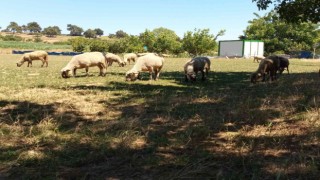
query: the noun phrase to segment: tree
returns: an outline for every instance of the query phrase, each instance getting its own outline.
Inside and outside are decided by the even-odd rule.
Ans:
[[[262,17],[256,14],[256,18],[250,21],[249,20],[249,25],[244,32],[244,36],[248,39],[253,39],[260,40],[264,41],[265,47],[265,54],[271,54],[277,52],[281,52],[288,53],[292,51],[308,50],[312,50],[312,46],[314,45],[314,41],[318,36],[318,27],[320,26],[309,22],[297,23],[294,24],[285,22],[285,21],[280,19],[278,14],[274,12],[271,12],[266,15]]]
[[[101,36],[104,34],[104,31],[99,28],[97,28],[93,30],[96,32],[96,35]]]
[[[28,30],[31,34],[36,33],[40,33],[42,29],[38,23],[36,22],[31,22],[27,24],[27,28]]]
[[[89,29],[84,32],[84,36],[87,38],[96,38],[97,34],[96,36],[96,31],[91,29]]]
[[[22,32],[26,33],[28,30],[27,26],[25,25],[23,25],[21,26]]]
[[[260,11],[260,9],[264,10],[268,8],[270,4],[274,4],[275,5],[275,9],[279,14],[281,19],[282,19],[288,22],[299,22],[304,21],[302,22],[310,21],[314,23],[316,23],[320,22],[320,5],[319,0],[266,0],[252,0],[252,2],[256,2],[259,9]]]
[[[141,33],[140,32],[139,38],[140,40],[144,45],[147,49],[146,50],[150,52],[154,52],[154,45],[156,38],[154,34],[154,32],[153,34],[150,30],[146,29],[145,32]]]
[[[49,37],[54,37],[58,35],[61,35],[61,31],[59,27],[57,26],[50,26],[46,28],[45,27],[42,33]]]
[[[129,35],[122,30],[118,30],[115,35],[116,35],[117,38],[123,38],[128,36]]]
[[[19,25],[15,22],[9,22],[11,23],[7,26],[7,30],[13,33],[13,34],[19,30],[20,29],[21,29]]]
[[[182,41],[182,45],[184,49],[185,50],[192,56],[197,56],[201,55],[210,51],[213,51],[217,45],[216,41],[215,41],[218,36],[220,36],[224,35],[225,30],[222,30],[215,36],[211,34],[209,34],[209,29],[195,29],[194,32],[188,31],[184,34],[184,37]]]
[[[156,28],[152,31],[147,30],[139,35],[139,38],[141,42],[142,42],[149,52],[166,53],[172,53],[176,54],[180,52],[182,46],[179,38],[174,31],[171,30],[166,28],[160,27],[161,28]]]
[[[131,35],[125,38],[126,42],[126,52],[143,52],[144,48],[143,50],[143,44],[140,40],[138,36],[135,36]]]
[[[153,30],[152,33],[153,33],[155,38],[154,47],[154,51],[158,53],[177,53],[177,49],[180,49],[181,46],[180,39],[176,34],[175,32],[171,30],[166,28],[161,27]]]
[[[82,28],[75,25],[67,24],[67,30],[70,31],[70,36],[82,36],[83,30]]]

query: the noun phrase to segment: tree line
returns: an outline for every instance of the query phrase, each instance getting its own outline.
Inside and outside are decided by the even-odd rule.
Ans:
[[[187,31],[181,39],[175,32],[169,29],[161,27],[153,30],[146,30],[138,35],[131,35],[121,30],[109,35],[109,39],[105,40],[98,37],[105,33],[99,28],[84,30],[79,26],[68,24],[67,27],[70,36],[78,36],[80,37],[70,40],[73,50],[78,52],[91,51],[106,51],[115,53],[136,52],[141,52],[145,51],[161,53],[176,54],[186,53],[192,56],[205,55],[214,55],[218,48],[217,42],[217,38],[224,35],[225,30],[221,30],[215,35],[211,34],[209,29],[194,29],[194,31]],[[316,51],[320,44],[320,35],[319,24],[308,21],[291,23],[282,18],[280,14],[273,10],[262,17],[255,13],[255,18],[249,21],[247,27],[239,37],[240,40],[262,40],[265,44],[265,55],[277,53],[284,54],[288,54],[294,51],[299,51],[303,50],[310,51]],[[34,34],[43,34],[47,36],[53,37],[62,33],[58,26],[50,26],[42,30],[39,24],[35,22],[31,22],[26,25],[19,26],[16,22],[10,22],[6,29],[2,30],[14,33],[18,32]]]

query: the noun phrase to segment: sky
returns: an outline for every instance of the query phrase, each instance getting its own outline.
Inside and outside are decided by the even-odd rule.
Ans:
[[[138,35],[147,29],[151,31],[156,28],[163,27],[174,31],[179,37],[183,38],[184,33],[198,29],[210,28],[210,34],[216,35],[220,30],[225,29],[226,31],[224,36],[218,38],[218,40],[236,40],[241,35],[248,25],[248,21],[255,18],[254,14],[264,15],[271,10],[263,11],[259,11],[255,3],[250,0],[10,0],[1,2],[0,11],[0,28],[5,29],[11,22],[15,22],[19,25],[26,25],[30,22],[36,22],[40,25],[42,29],[51,26],[57,26],[61,29],[63,34],[70,34],[67,30],[67,24],[71,24],[83,28],[83,30],[99,28],[103,30],[105,36],[120,30],[132,35]]]

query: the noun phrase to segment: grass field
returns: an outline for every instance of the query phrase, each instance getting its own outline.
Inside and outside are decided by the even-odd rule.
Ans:
[[[78,70],[78,78],[61,79],[60,69],[65,66],[71,57],[57,56],[49,56],[49,68],[40,68],[40,62],[34,62],[32,68],[27,68],[25,63],[20,69],[15,64],[20,55],[0,55],[0,178],[21,179],[177,179],[181,178],[214,179],[320,179],[320,78],[318,74],[320,62],[294,59],[290,61],[290,74],[284,73],[276,82],[250,84],[249,79],[250,73],[256,70],[258,64],[246,59],[212,59],[211,71],[207,82],[185,83],[182,71],[183,64],[188,59],[167,58],[159,81],[147,81],[148,75],[143,73],[143,80],[135,82],[126,82],[123,74],[133,66],[119,67],[115,65],[108,68],[106,77],[98,77],[98,68],[89,68],[90,76],[84,76],[84,70]]]

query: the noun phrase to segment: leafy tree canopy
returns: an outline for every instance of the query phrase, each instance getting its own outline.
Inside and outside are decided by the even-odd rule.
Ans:
[[[61,31],[59,27],[57,26],[50,26],[46,28],[45,27],[42,33],[49,37],[54,37],[58,35],[61,35]]]
[[[292,51],[311,50],[315,40],[319,35],[318,25],[310,22],[296,23],[287,23],[279,18],[279,13],[271,12],[261,18],[257,13],[255,19],[249,21],[249,25],[244,32],[244,36],[240,38],[262,40],[265,44],[265,50],[266,54],[270,54],[281,51],[285,53],[288,53]]]
[[[27,28],[28,30],[31,34],[36,33],[40,33],[42,29],[38,23],[36,22],[31,22],[27,24]]]
[[[75,25],[69,24],[67,24],[67,30],[70,31],[70,35],[73,36],[81,36],[83,32],[84,32],[82,28]]]
[[[104,31],[99,28],[97,28],[93,30],[96,32],[96,35],[101,36],[104,34]]]
[[[256,2],[259,9],[260,9],[264,10],[268,8],[270,4],[274,4],[275,8],[275,9],[279,14],[281,19],[283,19],[287,21],[288,22],[293,22],[310,21],[314,23],[316,23],[320,22],[320,4],[319,0],[252,0],[252,2]]]
[[[6,30],[7,28],[7,31],[9,31],[13,33],[21,31],[21,27],[15,22],[9,22],[11,23],[7,26]]]
[[[84,36],[87,38],[96,38],[97,34],[96,36],[96,31],[91,29],[89,29],[84,32]]]
[[[209,29],[195,29],[193,32],[189,31],[186,32],[182,41],[184,50],[185,50],[192,56],[197,56],[202,55],[210,51],[213,51],[217,45],[216,40],[218,36],[220,36],[224,35],[225,31],[226,30],[220,30],[216,36],[213,35],[209,33]]]

